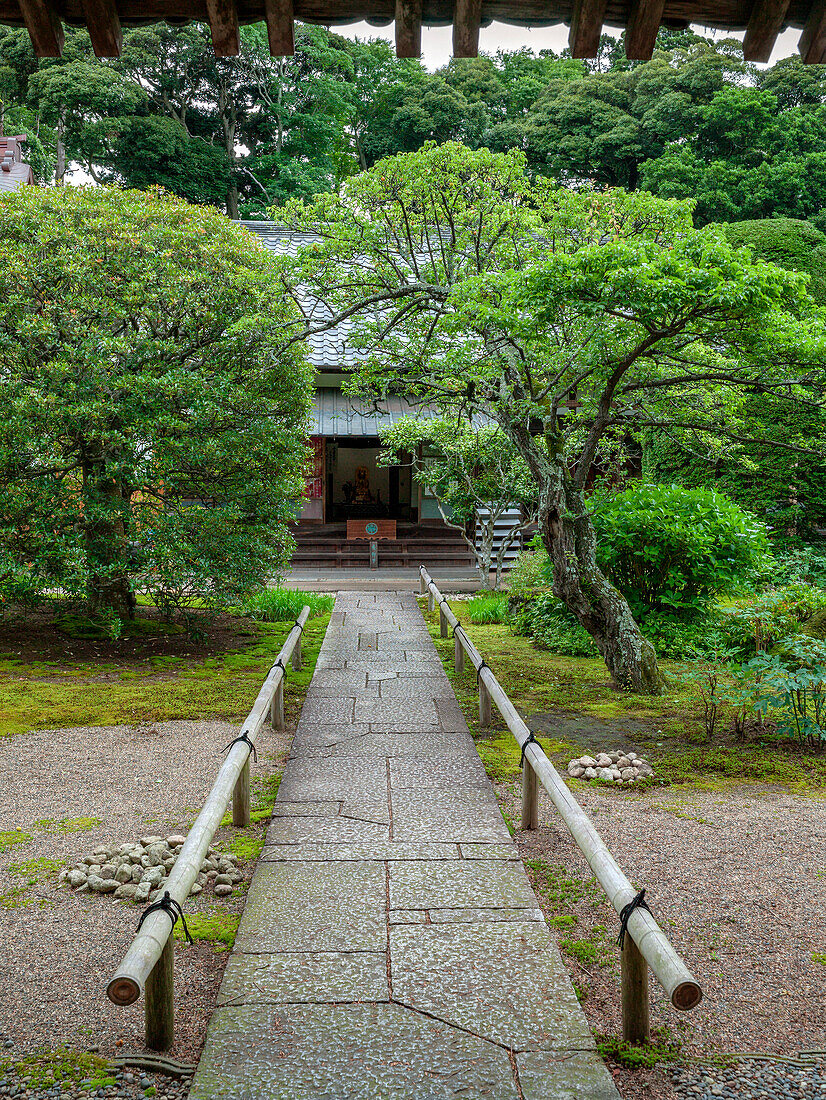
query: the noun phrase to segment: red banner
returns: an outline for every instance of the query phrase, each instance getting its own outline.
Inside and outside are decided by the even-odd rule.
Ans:
[[[308,476],[306,480],[304,496],[308,499],[322,499],[324,494],[324,454],[325,438],[320,436],[310,437],[311,455],[308,467]]]

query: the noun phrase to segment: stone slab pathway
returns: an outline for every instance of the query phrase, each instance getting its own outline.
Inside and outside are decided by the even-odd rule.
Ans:
[[[477,1100],[619,1100],[610,1076],[594,1051],[594,1042],[556,947],[552,941],[453,692],[412,593],[341,592],[338,597],[305,704],[268,832],[190,1094],[191,1100]]]

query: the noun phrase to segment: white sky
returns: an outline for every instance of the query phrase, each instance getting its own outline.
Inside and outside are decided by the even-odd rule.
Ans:
[[[480,31],[480,51],[494,53],[499,49],[514,50],[526,46],[535,51],[549,48],[559,52],[567,45],[568,28],[561,24],[552,27],[526,28],[495,22]],[[423,60],[428,69],[432,71],[446,64],[452,55],[452,27],[422,27]],[[331,27],[339,34],[348,38],[384,38],[392,43],[394,39],[393,25],[374,27],[365,22]],[[772,62],[796,52],[800,29],[789,29],[779,36],[772,57]],[[717,38],[730,37],[742,38],[742,33],[734,35],[710,31],[706,28],[696,27],[698,33]],[[607,32],[619,35],[619,31],[606,27]]]

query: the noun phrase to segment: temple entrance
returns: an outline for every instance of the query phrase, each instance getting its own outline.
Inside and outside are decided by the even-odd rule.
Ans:
[[[387,467],[378,463],[380,449],[378,437],[332,437],[326,441],[326,522],[337,522],[349,519],[386,518],[402,521],[416,521],[418,514],[418,493],[413,484],[409,464]]]

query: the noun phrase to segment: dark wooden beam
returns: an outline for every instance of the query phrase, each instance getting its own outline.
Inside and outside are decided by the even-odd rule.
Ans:
[[[768,62],[776,39],[782,28],[791,0],[755,0],[743,42],[744,56],[747,61],[756,62]]]
[[[419,58],[421,54],[421,36],[422,0],[395,0],[395,31],[396,53],[398,58]],[[477,36],[477,50],[478,48],[478,34]]]
[[[453,53],[455,57],[459,58],[478,57],[479,33],[481,21],[481,0],[455,0],[453,30]]]
[[[238,14],[235,0],[206,0],[207,15],[210,28],[214,52],[217,57],[237,56],[240,52],[240,36]]]
[[[798,49],[805,64],[820,64],[826,60],[826,0],[815,0],[800,38]]]
[[[277,57],[295,55],[294,34],[294,7],[293,0],[265,0],[265,15],[267,26],[270,54]]]
[[[569,37],[570,55],[575,58],[596,58],[608,0],[574,0]]]
[[[52,0],[19,0],[20,9],[36,55],[40,57],[57,57],[61,56],[64,39],[63,27]]]
[[[114,0],[82,0],[83,12],[95,55],[100,58],[120,56],[122,44],[122,30],[118,13]]]
[[[651,60],[657,35],[662,19],[665,4],[665,0],[632,0],[630,8],[625,36],[625,50],[627,58],[631,60]]]

